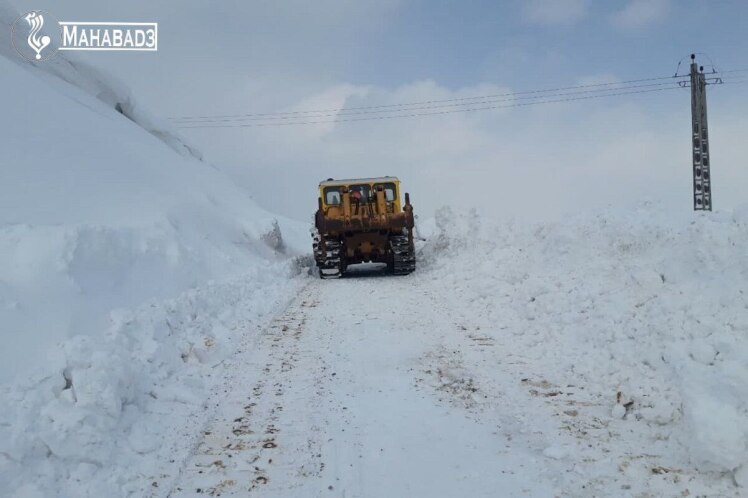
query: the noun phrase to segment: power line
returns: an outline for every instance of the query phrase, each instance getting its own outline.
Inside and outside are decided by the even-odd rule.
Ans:
[[[602,88],[559,93],[553,93],[538,95],[520,95],[516,97],[507,97],[498,99],[486,98],[470,102],[456,102],[434,105],[393,109],[380,109],[360,110],[344,109],[339,112],[324,113],[324,111],[313,115],[273,116],[264,117],[258,116],[217,118],[213,119],[205,119],[177,122],[178,125],[230,122],[259,121],[268,122],[304,119],[319,119],[327,117],[405,112],[437,109],[452,108],[508,102],[519,100],[529,100],[546,99],[556,97],[564,97],[588,94],[598,94],[603,95],[616,91],[655,87],[670,86],[674,82],[670,82],[623,86],[612,88]]]
[[[226,124],[202,124],[202,122],[190,123],[183,123],[177,126],[181,129],[214,128],[237,128],[306,125],[364,121],[404,118],[472,112],[497,109],[519,107],[586,100],[628,95],[683,89],[679,86],[668,86],[663,88],[651,88],[642,90],[618,92],[619,89],[608,89],[609,93],[598,94],[550,100],[540,100],[545,97],[536,97],[537,100],[526,102],[515,102],[510,104],[463,108],[437,111],[388,115],[326,120],[309,120],[309,116],[300,116],[296,119],[308,119],[304,121],[291,121],[283,122],[273,121],[246,123],[241,122]],[[726,80],[720,84],[748,84],[748,79],[741,80]],[[399,112],[409,112],[413,109],[403,109]],[[569,93],[564,95],[574,95]]]
[[[291,111],[281,112],[257,113],[232,114],[197,116],[186,116],[169,118],[174,121],[222,118],[233,118],[263,116],[267,117],[274,116],[312,114],[347,111],[389,108],[456,102],[464,102],[472,100],[483,100],[504,97],[539,94],[600,87],[619,86],[653,81],[668,80],[673,80],[677,78],[685,78],[686,76],[665,76],[661,77],[643,78],[618,82],[612,82],[581,85],[534,90],[468,97],[432,100],[406,103],[388,104],[369,106],[335,108],[327,109]]]
[[[456,113],[470,112],[537,105],[585,100],[626,95],[647,93],[676,90],[683,90],[678,86],[604,94],[551,100],[541,100],[526,102],[459,109],[455,109],[420,113],[390,115],[315,121],[273,122],[218,124],[180,126],[181,129],[208,128],[234,128],[279,126],[304,125],[349,122],[417,117],[422,116],[440,115]]]

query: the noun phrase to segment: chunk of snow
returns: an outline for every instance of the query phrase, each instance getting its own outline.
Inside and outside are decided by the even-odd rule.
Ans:
[[[691,356],[694,360],[704,365],[711,365],[714,361],[717,355],[717,352],[714,346],[703,340],[694,340],[691,344],[689,348]]]
[[[744,464],[734,471],[734,478],[737,485],[743,488],[748,488],[748,464]]]
[[[615,404],[611,412],[611,416],[616,419],[622,419],[626,414],[626,409],[623,405],[619,404]]]
[[[565,447],[559,446],[549,446],[543,451],[543,455],[550,458],[559,460],[564,458],[569,455],[569,449]]]

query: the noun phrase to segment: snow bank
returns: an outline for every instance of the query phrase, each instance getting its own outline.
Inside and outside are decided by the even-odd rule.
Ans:
[[[183,458],[210,412],[204,404],[215,381],[212,375],[243,335],[254,333],[268,316],[283,306],[300,283],[288,277],[286,264],[278,263],[262,269],[256,267],[239,278],[188,291],[176,299],[159,302],[153,301],[131,311],[123,310],[112,312],[112,324],[103,335],[89,336],[79,335],[59,344],[40,372],[12,385],[3,386],[0,395],[4,408],[0,415],[0,480],[12,496],[144,496],[156,469],[164,469]],[[183,432],[185,425],[193,429]]]
[[[452,290],[472,315],[484,319],[486,330],[500,328],[502,334],[515,334],[518,354],[556,385],[582,385],[587,393],[610,404],[607,412],[612,419],[626,417],[622,424],[635,424],[633,431],[643,434],[645,444],[666,444],[664,451],[676,464],[691,465],[701,471],[732,472],[737,482],[745,486],[748,466],[748,292],[748,207],[729,213],[698,214],[685,211],[680,217],[661,212],[656,205],[649,204],[634,212],[608,212],[571,218],[558,223],[525,225],[512,222],[494,223],[475,214],[441,209],[434,220],[421,225],[420,232],[426,240],[420,250],[425,269],[438,275],[441,284]],[[632,401],[630,411],[615,400],[618,392]]]
[[[170,440],[185,437],[173,431],[188,420],[198,420],[210,385],[209,372],[231,348],[231,343],[278,308],[300,283],[293,276],[291,259],[308,246],[308,226],[268,213],[161,122],[149,116],[122,86],[62,53],[44,65],[27,63],[0,43],[0,103],[7,118],[0,126],[3,141],[0,174],[0,329],[0,489],[12,496],[143,496],[142,479],[157,460],[169,461]],[[0,35],[6,34],[17,16],[4,2],[0,2]]]

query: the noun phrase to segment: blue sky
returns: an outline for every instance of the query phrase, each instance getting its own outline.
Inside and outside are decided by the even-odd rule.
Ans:
[[[748,69],[748,2],[735,0],[619,0],[615,1],[567,0],[448,1],[444,0],[257,0],[209,2],[198,0],[133,0],[110,5],[92,0],[13,0],[19,11],[44,8],[64,20],[159,21],[159,53],[78,53],[74,56],[109,71],[131,87],[136,102],[158,116],[248,113],[391,104],[672,75],[679,60],[694,51],[708,54],[719,69]],[[203,151],[207,159],[228,172],[268,208],[304,220],[316,206],[314,185],[326,177],[401,175],[426,215],[441,205],[476,206],[490,214],[541,219],[601,207],[628,207],[653,198],[675,212],[690,209],[689,93],[685,90],[596,100],[464,114],[371,122],[296,127],[184,130],[183,135]],[[748,84],[709,88],[715,207],[729,208],[748,201],[748,144]],[[495,198],[497,184],[508,185],[498,203]]]
[[[353,74],[364,75],[362,81],[392,84],[392,75],[407,80],[433,78],[447,85],[458,87],[480,81],[534,87],[557,81],[571,81],[583,74],[614,73],[622,76],[661,75],[674,71],[677,60],[691,51],[707,52],[726,64],[746,62],[748,14],[748,3],[739,1],[641,1],[650,8],[633,9],[628,1],[590,2],[578,1],[532,2],[450,1],[409,1],[400,8],[392,23],[375,36],[365,50],[363,59],[376,61],[376,67],[355,63],[350,69]],[[565,8],[548,6],[570,4]],[[632,8],[628,17],[623,13]]]

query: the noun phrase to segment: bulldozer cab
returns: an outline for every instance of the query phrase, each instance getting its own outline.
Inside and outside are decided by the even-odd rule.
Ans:
[[[351,217],[368,216],[375,213],[380,214],[393,214],[401,211],[400,182],[396,177],[381,177],[350,180],[329,180],[320,183],[320,197],[322,211],[326,217],[337,218],[343,217],[345,212]],[[379,205],[377,194],[381,190],[383,205]]]

